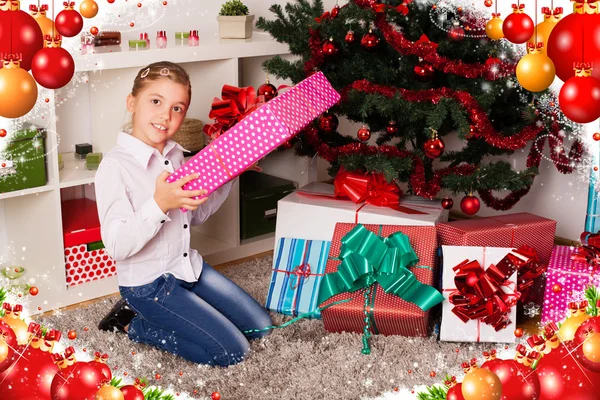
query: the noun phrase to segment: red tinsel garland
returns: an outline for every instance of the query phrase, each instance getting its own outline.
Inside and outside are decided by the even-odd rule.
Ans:
[[[306,76],[310,76],[324,61],[324,57],[322,49],[322,41],[320,31],[309,28],[309,38],[308,42],[311,53],[311,57],[304,65],[304,69]]]

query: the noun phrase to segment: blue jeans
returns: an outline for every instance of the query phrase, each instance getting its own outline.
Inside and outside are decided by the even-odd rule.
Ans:
[[[149,284],[133,287],[119,287],[121,295],[136,313],[128,328],[128,335],[131,340],[152,345],[196,363],[223,366],[231,365],[241,361],[247,355],[249,348],[248,340],[263,337],[271,331],[247,334],[241,332],[245,330],[264,328],[272,324],[269,314],[260,304],[240,287],[205,263],[198,282],[190,283],[180,280],[169,274],[164,274]]]

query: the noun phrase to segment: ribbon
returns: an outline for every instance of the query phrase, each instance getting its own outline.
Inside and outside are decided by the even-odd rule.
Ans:
[[[29,6],[29,10],[31,11],[31,15],[35,17],[38,13],[44,16],[48,10],[48,5],[44,4],[39,7],[33,4]]]
[[[34,337],[41,338],[42,336],[42,332],[41,325],[34,322],[30,322],[29,326],[27,331]]]
[[[44,336],[45,344],[48,347],[53,348],[54,344],[54,342],[57,342],[61,340],[62,334],[60,330],[53,329],[49,329],[51,330],[47,331],[46,335]]]
[[[222,99],[214,98],[209,115],[209,119],[214,119],[216,123],[204,125],[203,130],[209,137],[214,139],[222,134],[241,120],[247,115],[263,104],[262,100],[258,98],[255,89],[251,86],[241,88],[229,85],[224,85],[222,89]]]
[[[140,390],[146,387],[147,385],[146,383],[142,381],[138,378],[136,378],[134,382],[134,386],[135,386]]]
[[[524,12],[525,4],[512,4],[513,12],[516,13],[522,13]]]
[[[382,207],[388,207],[407,214],[426,214],[428,213],[401,206],[400,205],[400,196],[402,193],[398,186],[394,183],[388,183],[381,173],[364,174],[349,172],[342,167],[339,171],[334,181],[334,197],[347,197],[355,203],[364,203]]]
[[[420,38],[414,43],[418,45],[430,46],[434,49],[438,48],[438,44],[434,42],[433,42],[424,34],[422,34]]]
[[[588,306],[589,305],[587,300],[585,300],[581,302],[570,302],[568,303],[568,307],[571,313],[571,316],[577,316],[581,315],[586,314],[586,310]]]
[[[492,13],[492,17],[495,18],[500,18],[501,14],[502,13]]]
[[[518,280],[517,284],[520,295],[519,301],[524,304],[533,301],[534,292],[533,291],[534,281],[547,270],[547,265],[540,263],[537,252],[534,248],[524,245],[512,252],[520,256],[514,260],[518,266]]]
[[[456,289],[449,294],[449,302],[455,306],[451,311],[465,323],[471,320],[476,320],[478,325],[478,336],[477,341],[479,341],[480,322],[493,326],[496,331],[503,329],[511,322],[508,316],[511,307],[516,304],[520,296],[513,283],[509,281],[509,277],[518,270],[523,260],[521,255],[515,252],[511,252],[496,265],[492,264],[486,269],[482,268],[479,262],[466,260],[453,268],[456,274],[454,278]],[[501,288],[508,288],[507,293]]]
[[[3,304],[3,308],[7,316],[13,313],[15,317],[19,317],[20,312],[23,310],[23,306],[21,304],[17,304],[13,306],[6,302],[4,303]]]
[[[3,11],[18,11],[20,8],[20,1],[18,0],[1,0],[0,3],[0,10]]]

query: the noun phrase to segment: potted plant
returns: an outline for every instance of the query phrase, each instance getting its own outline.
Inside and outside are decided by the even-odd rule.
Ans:
[[[218,16],[220,37],[223,38],[245,39],[252,37],[254,15],[249,15],[248,7],[239,0],[227,0],[222,6]]]

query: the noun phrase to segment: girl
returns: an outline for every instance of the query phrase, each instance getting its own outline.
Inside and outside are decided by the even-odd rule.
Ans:
[[[138,72],[126,101],[127,110],[132,113],[132,128],[130,133],[119,132],[116,147],[106,154],[96,174],[96,194],[102,237],[108,253],[116,260],[119,288],[122,298],[98,326],[102,330],[127,332],[131,340],[153,345],[197,363],[225,366],[241,361],[249,350],[248,340],[264,336],[265,332],[245,335],[242,331],[255,328],[260,329],[272,324],[268,312],[254,299],[238,286],[206,264],[196,250],[190,248],[190,225],[203,223],[225,200],[232,185],[231,181],[204,199],[194,201],[193,197],[206,194],[205,190],[189,191],[181,189],[183,185],[198,176],[189,176],[168,184],[165,179],[184,162],[183,148],[170,139],[176,133],[184,119],[191,100],[191,85],[187,71],[170,61],[150,64]],[[182,214],[180,207],[191,211]]]

